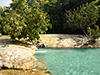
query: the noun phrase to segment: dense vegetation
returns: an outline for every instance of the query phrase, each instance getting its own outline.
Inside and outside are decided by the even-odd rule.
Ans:
[[[55,33],[62,34],[60,33],[67,34],[82,34],[84,33],[80,30],[73,30],[73,28],[70,28],[70,26],[66,24],[66,14],[65,16],[66,12],[66,11],[71,10],[73,10],[75,7],[75,9],[81,5],[84,4],[88,3],[86,2],[90,3],[95,0],[58,0],[57,2],[46,5],[47,6],[43,9],[49,13],[50,19],[51,22],[53,27],[51,31],[51,29],[46,33]],[[67,27],[64,26],[67,25]]]
[[[89,38],[91,38],[92,33],[90,29],[92,29],[90,28],[94,26],[94,28],[97,20],[98,22],[99,14],[98,7],[97,9],[94,2],[89,4],[87,2],[84,6],[84,3],[83,5],[79,5],[81,6],[76,8],[78,9],[74,9],[73,11],[67,11],[66,15],[67,21],[67,25],[69,25],[69,26],[74,28],[72,29],[77,29],[77,28],[83,31],[85,35]],[[88,30],[88,33],[85,31]],[[98,38],[100,36],[99,34]],[[97,25],[96,28],[98,27]]]
[[[100,36],[99,35],[100,29],[99,31],[100,19],[100,13],[98,9],[100,5],[100,1],[98,0],[11,0],[14,2],[10,4],[10,7],[6,7],[4,8],[0,7],[0,32],[4,34],[6,33],[10,35],[12,39],[15,39],[16,37],[20,39],[21,38],[25,38],[29,37],[29,40],[34,40],[39,39],[39,34],[48,32],[46,33],[67,34],[84,34],[85,32],[85,35],[92,39],[95,39]],[[94,36],[93,35],[94,33],[98,34]],[[52,26],[52,30],[51,28]],[[96,25],[97,24],[99,25]]]
[[[26,0],[15,0],[15,1],[13,0],[13,4],[12,2],[11,7],[9,10],[9,12],[5,12],[5,15],[7,16],[3,17],[2,23],[4,32],[5,32],[10,35],[13,40],[17,39],[16,38],[20,39],[23,38],[27,38],[27,36],[29,41],[36,40],[37,40],[41,37],[39,37],[39,33],[46,33],[44,32],[48,30],[48,27],[51,27],[51,25],[48,14],[41,10],[40,8],[40,4],[38,2],[34,1],[33,2],[35,3],[30,6],[30,4],[28,4]]]

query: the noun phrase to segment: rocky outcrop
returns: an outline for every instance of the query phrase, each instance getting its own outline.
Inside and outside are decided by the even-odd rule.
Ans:
[[[40,36],[40,40],[38,41],[34,41],[34,45],[37,47],[41,48],[45,47],[56,48],[78,48],[93,47],[100,47],[100,38],[97,40],[96,41],[95,45],[91,45],[87,42],[89,41],[88,38],[83,35],[73,35],[69,34],[71,35],[67,34],[41,34]],[[32,49],[34,49],[34,47],[31,42],[27,42],[27,39],[21,39],[22,42],[21,43],[19,41],[16,41],[16,43],[15,42],[13,43],[12,41],[8,41],[8,39],[7,37],[5,42],[5,40],[3,40],[3,43],[7,42],[5,43],[10,44],[8,43],[12,44],[11,43],[16,45],[17,44],[19,44],[20,43],[20,45],[31,48]],[[4,38],[5,38],[5,36],[1,37]]]
[[[42,34],[41,36],[40,34],[40,39],[41,39],[40,43],[44,44],[45,47],[58,48],[80,48],[83,44],[87,42],[88,40],[85,36],[81,35],[75,35],[61,34]]]
[[[33,50],[29,48],[27,48],[23,46],[24,47],[12,45],[9,45],[5,47],[1,47],[0,50],[0,67],[14,68],[23,69],[29,69],[33,66],[33,62],[37,60],[36,59],[33,55],[35,54],[34,50]]]
[[[40,71],[28,70],[18,70],[10,69],[6,69],[4,70],[0,70],[0,75],[49,75],[51,74],[44,73]]]
[[[80,47],[83,48],[96,48],[100,47],[100,39],[99,39],[95,41],[94,40],[90,40],[85,43]]]
[[[0,71],[0,75],[50,75],[50,72],[46,66],[47,65],[43,65],[46,63],[42,63],[43,61],[42,59],[41,62],[38,58],[38,60],[32,55],[34,55],[36,50],[37,50],[37,47],[32,45],[25,44],[25,43],[23,44],[22,42],[18,41],[13,41],[15,42],[11,41],[12,40],[8,37],[10,36],[2,36],[0,39],[0,66],[1,70]]]
[[[95,41],[97,42],[93,43],[89,41],[92,41],[90,40],[86,37],[83,35],[76,35],[62,34],[41,34],[40,37],[41,41],[39,42],[45,46],[43,47],[57,48],[93,48],[97,47],[95,48],[100,47],[100,38]]]
[[[45,61],[41,59],[37,59],[33,64],[34,66],[34,70],[41,71],[44,73],[47,73],[52,74],[46,66],[47,66],[46,62]]]

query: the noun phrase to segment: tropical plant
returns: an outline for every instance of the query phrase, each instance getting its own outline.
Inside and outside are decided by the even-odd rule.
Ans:
[[[95,41],[96,38],[97,40],[100,36],[100,30],[98,25],[95,25],[93,29],[92,30],[89,26],[87,30],[87,32],[92,36],[90,37],[92,41],[93,39]]]
[[[88,27],[93,27],[96,23],[97,20],[98,22],[99,14],[98,8],[96,8],[96,4],[93,2],[89,4],[87,3],[82,5],[81,4],[79,8],[78,6],[77,9],[67,11],[66,16],[67,20],[67,24],[71,27],[73,27],[73,29],[77,29],[77,28],[82,30],[89,39],[91,37],[90,32],[88,35],[87,30]]]
[[[23,38],[27,38],[27,36],[29,41],[35,40],[40,38],[39,35],[41,33],[45,33],[48,29],[49,26],[51,28],[52,26],[50,22],[48,14],[43,12],[44,11],[40,10],[39,5],[39,3],[35,1],[34,2],[34,6],[30,6],[28,5],[26,0],[13,0],[13,3],[11,5],[12,9],[9,13],[5,13],[6,15],[6,16],[3,20],[3,25],[4,31],[10,35],[13,40],[17,39],[16,38],[20,39]]]
[[[2,18],[3,20],[2,13],[4,12],[2,7],[0,7],[0,38],[2,34],[1,34],[3,30],[2,29]]]

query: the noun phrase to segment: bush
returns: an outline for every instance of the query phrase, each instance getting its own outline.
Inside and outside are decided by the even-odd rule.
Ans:
[[[66,15],[67,21],[67,23],[71,28],[76,29],[77,29],[77,28],[82,30],[88,38],[89,37],[90,37],[88,33],[86,32],[88,27],[94,27],[92,26],[96,24],[96,21],[98,21],[99,15],[98,7],[97,9],[95,3],[89,3],[91,4],[86,3],[84,6],[84,4],[81,6],[79,7],[81,8],[77,7],[78,8],[71,11],[67,11]]]
[[[30,6],[28,5],[26,0],[19,0],[16,2],[15,0],[11,5],[12,9],[10,12],[11,13],[6,13],[5,12],[6,16],[3,20],[3,25],[4,31],[10,35],[13,40],[17,39],[16,38],[20,39],[23,38],[28,38],[26,37],[30,38],[28,39],[29,41],[36,40],[37,38],[37,41],[40,37],[39,36],[40,33],[45,33],[48,29],[48,27],[52,27],[51,26],[48,14],[43,12],[42,9],[40,12],[39,5],[40,4],[35,1],[34,2],[34,6]],[[17,6],[16,4],[17,3]]]
[[[1,32],[4,36],[6,34],[3,29],[3,25],[2,22],[6,15],[5,16],[5,12],[9,12],[9,7],[2,7],[4,8],[0,7],[0,34]]]
[[[2,18],[3,20],[2,13],[4,12],[2,7],[0,7],[0,33],[4,32],[3,31],[2,26]]]
[[[96,38],[97,40],[100,36],[100,30],[98,25],[95,25],[94,29],[92,29],[89,27],[88,26],[87,32],[91,35],[90,38],[90,39],[95,41]]]
[[[70,26],[64,27],[66,20],[65,16],[66,18],[65,12],[66,14],[66,10],[68,10],[78,7],[78,6],[83,4],[84,3],[94,1],[92,0],[49,0],[49,3],[45,4],[44,7],[44,11],[48,13],[50,17],[50,21],[52,24],[53,28],[51,30],[49,29],[50,30],[46,33],[66,33],[64,34],[68,33],[72,33],[76,32],[74,31],[70,28],[68,27]]]

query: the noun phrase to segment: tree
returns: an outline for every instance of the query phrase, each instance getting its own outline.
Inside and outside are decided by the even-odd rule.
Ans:
[[[5,7],[1,8],[3,7],[0,7],[0,34],[1,32],[0,36],[1,34],[5,34],[3,30],[2,21],[5,16],[5,12],[9,12],[9,9]]]
[[[2,7],[0,7],[0,37],[1,35],[1,26],[2,16],[1,15],[3,11]]]
[[[100,36],[100,30],[98,25],[95,25],[95,28],[93,29],[89,27],[87,28],[87,32],[92,34],[91,35],[90,37],[93,42],[95,42],[95,39],[98,39]]]
[[[43,12],[44,11],[40,10],[39,5],[39,3],[35,1],[34,2],[34,6],[29,6],[26,0],[13,0],[13,3],[11,4],[12,10],[8,13],[6,13],[6,16],[3,20],[3,25],[4,31],[8,33],[14,41],[17,37],[19,39],[23,38],[27,38],[27,36],[29,41],[35,40],[40,38],[39,35],[41,33],[45,33],[48,29],[48,27],[52,27],[51,23],[50,22],[48,14]]]
[[[76,8],[78,9],[75,9],[71,11],[72,10],[67,11],[66,16],[67,20],[67,24],[74,29],[78,29],[77,28],[82,30],[89,39],[91,37],[91,33],[87,34],[89,33],[86,32],[88,27],[93,27],[96,23],[97,20],[98,22],[99,14],[98,8],[96,8],[96,4],[93,2],[89,4],[87,2],[84,6],[84,3],[83,5],[79,5],[81,6]]]

